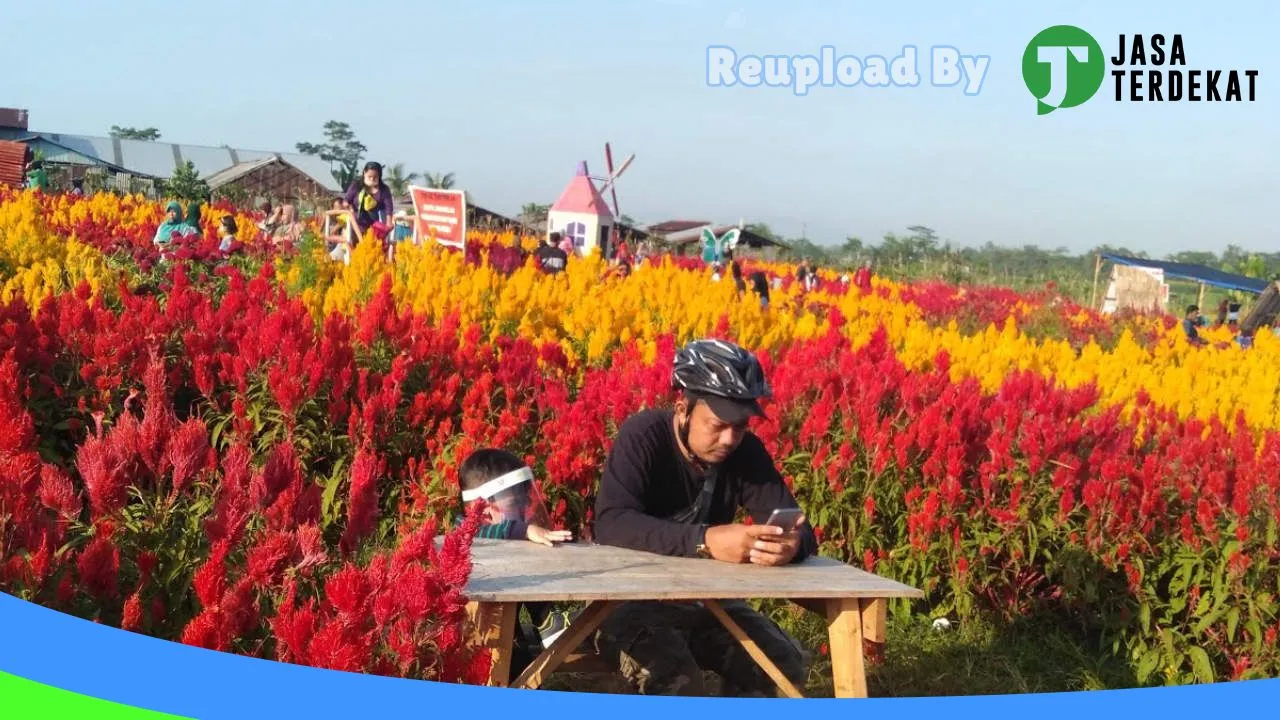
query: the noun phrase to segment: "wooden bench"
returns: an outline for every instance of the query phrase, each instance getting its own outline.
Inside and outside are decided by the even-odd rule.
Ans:
[[[786,567],[729,564],[713,560],[669,557],[605,546],[573,542],[552,548],[526,542],[476,540],[472,548],[473,570],[465,591],[470,601],[476,641],[495,652],[489,685],[507,685],[518,606],[523,602],[587,602],[586,610],[510,684],[515,687],[536,688],[554,671],[570,669],[565,664],[573,659],[575,671],[612,670],[600,657],[580,651],[606,617],[623,601],[698,601],[708,608],[789,698],[803,695],[723,610],[718,601],[757,598],[784,598],[826,615],[836,697],[867,697],[863,641],[883,642],[888,598],[922,598],[921,591],[828,558],[817,557]]]

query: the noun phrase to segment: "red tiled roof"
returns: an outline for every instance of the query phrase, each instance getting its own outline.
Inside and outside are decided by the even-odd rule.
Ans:
[[[25,182],[25,174],[27,146],[23,143],[0,141],[0,185],[7,185],[22,187]]]
[[[590,214],[608,218],[612,218],[612,213],[587,174],[585,164],[580,164],[578,173],[551,207],[550,211],[568,212]]]

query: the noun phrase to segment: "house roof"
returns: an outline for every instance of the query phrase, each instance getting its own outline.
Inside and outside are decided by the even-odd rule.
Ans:
[[[701,223],[693,226],[692,221],[672,221],[661,225],[674,225],[678,223],[689,223],[677,231],[668,231],[665,236],[667,241],[677,246],[681,246],[701,241],[701,234],[703,229],[709,229],[718,236],[722,235],[732,229],[739,229],[739,245],[754,248],[758,248],[770,246],[786,249],[791,249],[787,243],[765,237],[756,233],[745,227],[740,228],[737,224],[723,224]],[[650,226],[652,232],[655,226]]]
[[[635,240],[645,240],[650,237],[650,233],[643,229],[628,225],[619,221],[615,221],[614,226],[616,230],[624,236],[629,236]]]
[[[553,211],[591,214],[612,219],[612,213],[588,175],[585,163],[580,163],[575,176],[549,210]]]
[[[253,161],[239,163],[214,173],[205,179],[211,188],[216,188],[240,178],[257,169],[282,160],[277,154],[273,156]]]
[[[652,233],[663,234],[682,232],[695,228],[699,229],[710,225],[711,223],[705,220],[670,220],[648,226],[647,230]]]
[[[155,179],[154,175],[134,170],[127,169],[95,156],[86,154],[60,143],[39,135],[14,136],[13,141],[31,147],[33,151],[38,150],[43,154],[43,161],[48,163],[84,165],[104,168],[113,173],[125,173],[148,179]]]
[[[1165,275],[1172,277],[1200,282],[1211,286],[1259,294],[1263,292],[1269,285],[1268,281],[1234,274],[1199,265],[1136,258],[1105,253],[1101,257],[1120,264],[1164,270]]]
[[[467,203],[468,211],[477,223],[488,223],[507,228],[528,232],[532,231],[525,224],[516,219],[511,218],[496,212],[472,203]]]
[[[298,153],[278,153],[264,151],[124,139],[99,136],[38,132],[15,131],[21,136],[37,136],[84,156],[140,174],[162,178],[169,178],[176,168],[190,159],[201,177],[206,179],[238,165],[279,157],[309,176],[326,189],[335,192],[341,191],[332,177],[329,163],[317,157]],[[13,134],[0,131],[1,138]]]

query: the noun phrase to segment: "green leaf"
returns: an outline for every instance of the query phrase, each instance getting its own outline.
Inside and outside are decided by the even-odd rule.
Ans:
[[[1193,646],[1188,649],[1188,654],[1191,660],[1193,671],[1198,681],[1206,684],[1214,682],[1214,674],[1211,662],[1206,652],[1201,648],[1197,646]]]
[[[1200,599],[1197,603],[1196,607],[1193,613],[1195,617],[1201,617],[1209,609],[1211,596],[1206,593],[1201,595]]]
[[[1193,628],[1193,636],[1198,637],[1203,635],[1207,629],[1217,622],[1221,618],[1222,614],[1221,609],[1208,614],[1199,621]]]
[[[1140,603],[1139,610],[1139,620],[1142,627],[1143,633],[1145,635],[1150,633],[1151,616],[1151,612],[1149,603],[1144,601]]]
[[[1151,676],[1158,667],[1160,663],[1160,651],[1156,646],[1145,650],[1142,655],[1136,670],[1136,679],[1140,685],[1146,684]]]
[[[1254,654],[1260,654],[1262,651],[1264,636],[1261,625],[1256,618],[1251,618],[1245,623],[1245,628],[1250,637],[1252,645],[1252,650]]]
[[[1170,658],[1176,658],[1178,654],[1175,649],[1173,642],[1172,634],[1168,630],[1162,629],[1159,634],[1159,638],[1166,655]]]
[[[1239,607],[1232,606],[1227,613],[1227,638],[1228,642],[1234,642],[1236,633],[1240,618],[1240,611]]]

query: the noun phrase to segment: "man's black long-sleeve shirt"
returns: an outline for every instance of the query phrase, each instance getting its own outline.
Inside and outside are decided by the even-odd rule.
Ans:
[[[645,410],[630,417],[622,424],[607,461],[595,505],[594,534],[599,543],[671,556],[695,557],[702,535],[700,525],[671,520],[694,503],[703,485],[703,479],[684,458],[676,441],[672,410]],[[774,509],[799,507],[760,439],[748,431],[738,448],[723,462],[707,522],[710,526],[733,523],[738,509],[744,508],[756,524],[765,524]],[[808,521],[802,527],[802,542],[793,562],[800,562],[817,551],[817,542]]]

